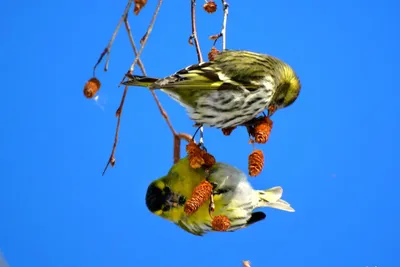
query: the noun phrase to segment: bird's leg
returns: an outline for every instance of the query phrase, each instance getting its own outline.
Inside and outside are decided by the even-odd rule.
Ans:
[[[212,192],[210,196],[209,213],[210,217],[213,218],[213,214],[215,210],[214,195],[214,189],[216,188],[217,184],[209,181],[210,175],[209,170],[207,170],[205,171],[206,175],[206,180],[210,182],[213,187],[213,188]]]
[[[246,126],[246,127],[249,137],[249,143],[253,144],[254,142],[255,141],[251,138],[254,136],[254,127],[249,125]]]
[[[197,128],[193,135],[192,136],[192,140],[193,142],[198,132],[202,126],[201,124],[195,124],[194,127],[198,127]]]
[[[209,209],[209,213],[211,218],[213,217],[213,214],[215,210],[215,206],[213,194],[211,194],[210,199]]]
[[[199,145],[200,149],[201,149],[207,152],[207,150],[205,146],[204,147],[203,138],[203,132],[202,130],[203,124],[197,124],[193,125],[198,128],[196,130],[195,132],[192,136],[192,140],[193,142],[198,132],[200,131],[200,136]]]
[[[274,114],[277,109],[275,105],[270,105],[268,108],[268,115],[266,116],[270,117]]]
[[[200,131],[200,135],[199,146],[200,148],[206,151],[206,149],[204,145],[203,138],[203,124],[197,124],[197,123],[193,126],[198,128],[196,130],[192,137],[192,140],[193,142],[198,132]]]

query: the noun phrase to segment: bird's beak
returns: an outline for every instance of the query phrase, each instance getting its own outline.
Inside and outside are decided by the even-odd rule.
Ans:
[[[166,197],[166,204],[170,206],[171,207],[176,207],[184,205],[185,201],[186,201],[185,197],[177,193],[173,192],[169,192],[167,196]]]

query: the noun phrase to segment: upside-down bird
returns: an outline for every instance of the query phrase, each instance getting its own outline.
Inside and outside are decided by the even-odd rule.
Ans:
[[[204,125],[217,128],[229,128],[244,124],[252,120],[259,114],[268,109],[271,115],[277,110],[287,107],[293,103],[298,97],[301,87],[300,81],[293,69],[287,64],[279,59],[272,56],[246,51],[231,50],[225,50],[215,56],[214,60],[189,66],[167,77],[161,79],[142,76],[126,75],[127,79],[123,85],[147,87],[152,90],[159,89],[164,92],[184,106],[190,118],[198,125]]]
[[[227,231],[234,231],[241,229],[265,219],[266,215],[260,211],[254,212],[255,208],[268,207],[282,210],[290,212],[295,212],[289,203],[281,199],[283,189],[279,186],[264,190],[257,190],[253,189],[244,173],[238,169],[230,165],[222,163],[216,163],[209,171],[208,181],[213,185],[213,189],[212,193],[215,205],[214,216],[223,215],[230,219],[231,224]],[[196,235],[203,235],[208,232],[213,231],[212,224],[212,219],[209,213],[209,201],[202,205],[197,211],[190,215],[187,215],[184,210],[185,203],[191,197],[193,190],[206,178],[206,173],[204,169],[194,169],[190,167],[188,158],[183,158],[173,165],[166,176],[160,178],[152,182],[148,187],[146,195],[146,204],[148,209],[155,214],[174,223],[189,233]]]

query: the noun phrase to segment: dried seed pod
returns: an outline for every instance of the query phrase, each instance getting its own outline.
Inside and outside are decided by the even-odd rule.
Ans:
[[[209,37],[210,40],[214,40],[214,41],[220,38],[222,35],[221,33],[217,33],[219,34],[215,34],[210,36]]]
[[[215,216],[212,221],[212,228],[217,231],[227,231],[229,228],[231,224],[229,218],[223,215],[217,215],[219,216]]]
[[[254,133],[255,141],[256,143],[265,144],[268,140],[272,129],[273,123],[271,119],[267,117],[264,117],[264,119],[258,123],[257,124],[254,129]]]
[[[221,129],[223,133],[225,136],[229,136],[236,127],[228,127],[230,128],[225,128]]]
[[[134,13],[136,15],[138,15],[142,8],[146,5],[147,1],[148,0],[135,0]]]
[[[189,160],[189,164],[191,168],[196,169],[201,168],[205,162],[205,161],[201,155],[194,155],[190,156],[190,154],[188,158]]]
[[[211,1],[205,2],[207,3],[203,5],[203,9],[207,12],[210,13],[214,13],[217,9],[217,5],[213,0],[209,0]]]
[[[91,98],[95,96],[99,89],[100,89],[101,85],[100,81],[95,77],[93,77],[85,84],[83,92],[84,94],[87,98]]]
[[[197,144],[192,141],[190,142],[186,145],[186,152],[189,154],[187,155],[199,154],[201,153],[201,149],[200,148]]]
[[[201,167],[205,162],[202,156],[202,151],[199,146],[192,141],[186,147],[186,149],[188,156],[189,163],[191,168],[197,169]]]
[[[187,200],[184,206],[184,212],[188,215],[190,215],[197,211],[210,197],[212,193],[213,187],[211,183],[205,180],[204,181],[194,188],[191,198]]]
[[[210,62],[211,61],[215,60],[215,56],[221,51],[218,50],[214,47],[212,47],[212,48],[208,54],[208,58]]]
[[[202,157],[204,161],[204,162],[203,166],[207,169],[211,168],[216,162],[215,158],[213,157],[215,156],[213,156],[207,152],[203,150],[202,153]]]
[[[263,168],[264,164],[264,156],[262,151],[260,150],[255,150],[249,155],[248,162],[249,175],[253,177],[259,175],[261,172]]]

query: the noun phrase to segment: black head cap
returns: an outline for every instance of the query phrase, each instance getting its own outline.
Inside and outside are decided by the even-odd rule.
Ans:
[[[147,190],[146,197],[146,204],[148,208],[151,212],[155,212],[161,210],[166,200],[166,197],[164,193],[163,195],[163,190],[158,187],[153,183],[151,184],[150,184]]]

